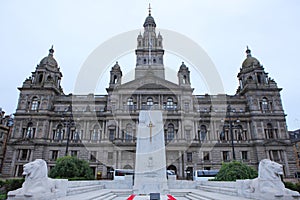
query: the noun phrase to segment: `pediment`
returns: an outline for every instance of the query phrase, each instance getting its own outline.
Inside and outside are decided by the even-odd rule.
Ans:
[[[275,140],[269,140],[263,143],[263,145],[268,146],[284,146],[289,145],[285,142],[280,140],[277,140],[273,139]]]
[[[118,90],[126,89],[141,90],[145,89],[146,90],[156,90],[156,89],[160,90],[164,89],[169,90],[182,90],[182,86],[181,88],[179,85],[169,81],[153,75],[146,75],[146,76],[139,78],[136,79],[118,86]]]
[[[23,144],[31,145],[35,145],[36,143],[31,140],[27,138],[22,138],[17,140],[16,140],[12,142],[13,145],[17,145],[20,144],[25,145]]]

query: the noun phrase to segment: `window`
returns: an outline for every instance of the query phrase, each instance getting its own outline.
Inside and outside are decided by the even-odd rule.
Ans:
[[[131,141],[132,139],[133,133],[133,129],[131,124],[127,124],[126,129],[125,137],[125,141]]]
[[[200,127],[199,136],[199,140],[202,141],[206,140],[207,133],[207,129],[205,125],[201,125]]]
[[[56,161],[58,157],[58,150],[52,150],[50,153],[51,157],[50,158],[51,161]]]
[[[271,160],[277,162],[278,162],[282,161],[282,157],[284,157],[280,154],[282,154],[282,151],[278,150],[271,150],[270,152],[269,150],[269,155]]]
[[[31,152],[31,150],[27,149],[20,149],[19,152],[18,156],[18,160],[27,161],[29,161]]]
[[[192,162],[192,152],[187,152],[187,162]]]
[[[92,134],[91,140],[94,142],[98,141],[99,137],[100,128],[99,125],[95,125],[93,129]]]
[[[33,127],[33,123],[31,122],[29,122],[27,126],[25,138],[33,138],[34,136],[35,129]]]
[[[113,158],[113,152],[108,152],[108,160],[112,160]]]
[[[220,133],[220,139],[221,141],[225,141],[226,140],[225,135],[225,130],[222,130]]]
[[[71,156],[73,157],[77,157],[78,155],[78,151],[75,150],[71,150]]]
[[[63,126],[60,124],[59,124],[56,129],[56,131],[54,131],[54,134],[53,139],[56,140],[62,140],[63,138]]]
[[[153,100],[150,96],[148,99],[147,97],[147,107],[146,108],[147,110],[152,109],[153,105]]]
[[[223,161],[229,161],[230,160],[229,151],[223,151],[222,153],[222,157]]]
[[[112,141],[110,142],[114,141],[115,137],[115,129],[110,129],[109,132],[109,141]]]
[[[189,111],[189,103],[185,102],[184,105],[184,109],[185,111]]]
[[[96,160],[97,155],[97,151],[91,151],[90,154],[90,160],[89,158],[90,162],[96,162],[97,158]]]
[[[166,108],[169,109],[173,109],[174,107],[173,99],[172,98],[168,98],[167,101],[167,103]]]
[[[17,165],[16,167],[15,176],[18,177],[22,177],[23,171],[23,165]]]
[[[189,143],[191,140],[191,131],[189,130],[185,130],[186,141],[187,140]]]
[[[31,106],[31,110],[35,111],[38,110],[39,102],[37,97],[34,97],[32,100]]]
[[[174,125],[173,124],[169,124],[168,127],[167,132],[167,136],[166,140],[168,141],[172,141],[174,138]]]
[[[248,152],[246,151],[242,151],[241,154],[241,158],[243,161],[247,161],[248,159]]]
[[[247,140],[246,133],[247,132],[243,132],[243,129],[241,125],[238,125],[235,129],[235,131],[234,129],[235,136],[239,142],[240,141]]]
[[[210,159],[209,152],[208,151],[204,151],[203,154],[203,160],[205,161],[209,161]]]
[[[265,131],[265,135],[266,139],[274,139],[275,137],[275,132],[274,134],[275,130],[273,128],[272,124],[270,123],[268,123],[266,128]]]
[[[268,100],[265,96],[262,100],[261,104],[261,108],[262,112],[267,112],[269,109],[269,105]]]
[[[129,97],[131,98],[128,98],[127,103],[128,106],[133,106],[133,98]]]
[[[77,142],[81,139],[80,130],[81,129],[80,126],[77,126],[74,132],[73,137],[72,139],[76,142]]]

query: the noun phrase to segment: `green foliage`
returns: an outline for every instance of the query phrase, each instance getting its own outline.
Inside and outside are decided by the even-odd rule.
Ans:
[[[295,184],[291,182],[284,182],[285,187],[291,190],[292,190],[300,192],[300,183],[295,183]]]
[[[23,179],[14,179],[0,180],[0,200],[3,200],[7,198],[7,193],[10,191],[15,190],[22,187],[22,185],[25,179],[21,178]]]
[[[219,181],[235,181],[239,179],[252,179],[257,177],[258,175],[257,171],[251,167],[246,165],[246,164],[236,161],[234,161],[227,163],[223,163],[221,168],[214,180]]]
[[[90,167],[89,166],[88,162],[84,161],[86,160],[81,160],[75,157],[70,156],[66,156],[58,159],[57,159],[55,167],[50,171],[49,177],[54,178],[60,178],[82,180],[90,180],[94,179],[94,176]]]

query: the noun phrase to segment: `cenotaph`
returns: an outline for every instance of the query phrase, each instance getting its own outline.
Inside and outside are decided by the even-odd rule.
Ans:
[[[162,112],[158,111],[149,110],[147,111],[141,111],[139,114],[139,121],[137,135],[136,153],[135,170],[135,174],[133,190],[135,194],[142,194],[149,195],[150,193],[154,193],[167,194],[169,190],[168,189],[166,173],[166,158],[165,147],[163,123]]]

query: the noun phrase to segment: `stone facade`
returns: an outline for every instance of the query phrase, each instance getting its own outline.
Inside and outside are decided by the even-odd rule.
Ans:
[[[167,169],[175,170],[179,178],[191,178],[192,171],[198,169],[219,169],[222,163],[235,159],[257,167],[260,160],[268,158],[282,164],[284,168],[285,176],[293,176],[296,170],[296,163],[287,129],[285,117],[280,95],[281,90],[273,79],[269,78],[263,67],[258,60],[251,55],[251,51],[247,48],[247,56],[238,74],[239,84],[236,94],[232,95],[222,94],[218,95],[200,94],[194,94],[191,85],[189,68],[183,63],[178,70],[178,82],[174,83],[165,79],[164,62],[163,36],[156,33],[156,23],[149,12],[144,24],[144,33],[137,36],[135,79],[126,83],[122,83],[122,70],[118,63],[111,68],[107,94],[100,95],[92,94],[81,95],[65,94],[60,84],[62,74],[53,56],[54,52],[53,47],[49,51],[49,55],[42,59],[30,77],[24,81],[23,85],[19,88],[20,92],[17,109],[15,115],[15,125],[9,141],[2,175],[9,176],[21,176],[23,165],[36,159],[45,159],[50,167],[55,165],[55,160],[65,155],[67,150],[68,154],[87,160],[96,174],[101,171],[103,179],[111,177],[111,170],[118,168],[135,168],[135,159],[136,135],[138,124],[138,115],[140,111],[150,109],[163,111]]]

